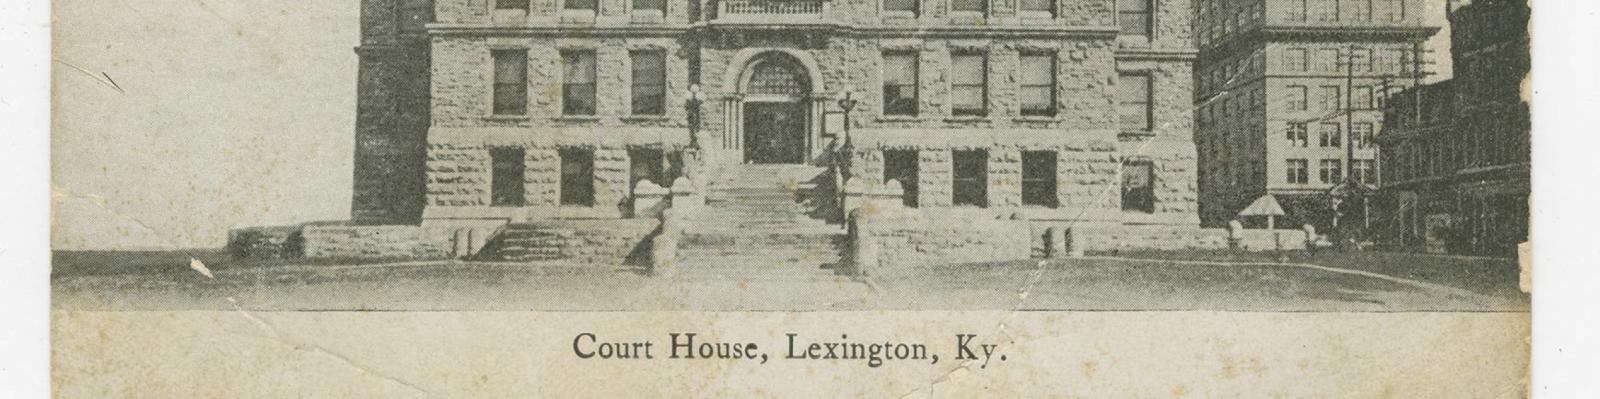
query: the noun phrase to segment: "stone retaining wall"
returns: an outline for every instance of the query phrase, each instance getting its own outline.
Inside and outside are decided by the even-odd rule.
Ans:
[[[918,267],[940,264],[997,261],[1025,259],[1030,256],[1027,221],[1004,219],[930,219],[917,213],[908,212],[892,215],[876,215],[862,222],[861,234],[870,236],[877,248],[877,266],[867,266],[869,274],[890,274],[911,272]]]
[[[290,226],[264,226],[235,229],[229,231],[227,243],[227,250],[235,259],[282,259],[297,258],[301,256],[303,249],[303,239],[301,233],[302,226],[298,225]]]
[[[359,226],[337,225],[333,226],[307,226],[300,232],[304,238],[304,256],[308,258],[393,259],[436,259],[449,258],[451,243],[431,238],[422,227],[409,225]]]
[[[1192,249],[1207,250],[1230,249],[1229,234],[1227,229],[1165,226],[1064,226],[1074,238],[1068,242],[1081,245],[1085,251],[1104,252],[1146,250],[1183,250]],[[1242,232],[1239,249],[1250,251],[1297,250],[1305,248],[1305,232],[1298,230],[1277,230],[1276,234],[1266,230],[1247,229]],[[1035,255],[1043,255],[1047,249],[1044,232],[1051,225],[1035,224],[1032,245]],[[1277,246],[1273,242],[1275,234],[1278,241]]]

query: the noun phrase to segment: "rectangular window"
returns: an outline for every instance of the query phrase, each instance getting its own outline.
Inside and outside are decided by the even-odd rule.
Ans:
[[[1359,109],[1374,109],[1376,104],[1374,102],[1374,90],[1372,86],[1355,86],[1351,94],[1353,97],[1351,98],[1354,108]]]
[[[1121,206],[1124,211],[1131,211],[1147,213],[1154,213],[1154,174],[1153,163],[1146,161],[1132,161],[1123,163],[1121,173]]]
[[[1339,20],[1339,0],[1320,0],[1313,3],[1317,5],[1315,10],[1318,22],[1335,22]]]
[[[1376,179],[1374,172],[1374,160],[1353,160],[1351,167],[1351,178],[1356,181],[1363,184],[1374,184]]]
[[[894,180],[899,182],[904,192],[903,202],[905,206],[916,207],[918,202],[919,184],[919,153],[914,150],[884,150],[884,181]]]
[[[1339,49],[1318,49],[1315,53],[1315,58],[1317,71],[1322,72],[1326,72],[1343,71],[1339,56]]]
[[[951,0],[951,7],[953,11],[984,12],[987,10],[987,0]]]
[[[1343,141],[1340,124],[1336,123],[1322,123],[1319,127],[1319,147],[1333,147],[1335,148],[1342,147]]]
[[[1117,0],[1118,25],[1122,35],[1139,36],[1150,36],[1151,32],[1152,19],[1151,0]]]
[[[1343,178],[1341,167],[1342,161],[1337,159],[1324,159],[1319,162],[1319,181],[1324,184],[1335,184],[1340,182]]]
[[[1294,21],[1303,22],[1307,20],[1308,10],[1308,0],[1288,0],[1289,8],[1289,20]]]
[[[1041,54],[1037,55],[1023,55],[1020,59],[1020,92],[1021,114],[1025,116],[1054,116],[1056,112],[1055,84],[1056,72],[1055,59],[1053,55]]]
[[[666,88],[665,65],[666,52],[657,50],[637,51],[630,52],[632,71],[632,114],[637,115],[663,115],[665,110],[665,94]]]
[[[1291,147],[1299,147],[1303,148],[1309,146],[1307,122],[1290,122],[1286,131],[1286,137]]]
[[[495,0],[495,8],[503,10],[529,10],[529,0]]]
[[[1350,64],[1353,72],[1373,72],[1372,53],[1372,49],[1352,49],[1350,56]]]
[[[587,50],[579,51],[562,51],[564,67],[563,72],[563,115],[594,115],[596,111],[596,61],[594,52]]]
[[[953,152],[953,161],[952,204],[958,206],[968,206],[987,207],[987,169],[988,155],[986,150],[958,150]]]
[[[527,50],[492,50],[491,55],[494,65],[493,113],[499,115],[523,115],[527,113]]]
[[[560,185],[560,205],[589,206],[594,206],[594,193],[593,154],[592,150],[570,148],[559,150],[561,180]]]
[[[1054,15],[1054,4],[1055,0],[1020,0],[1020,9],[1025,13]]]
[[[655,10],[664,12],[665,10],[666,0],[633,0],[633,10]]]
[[[1393,72],[1403,73],[1410,70],[1410,53],[1408,50],[1400,49],[1394,49],[1392,50],[1387,50],[1388,56],[1385,58],[1391,58],[1394,65]]]
[[[982,54],[958,54],[952,56],[952,110],[954,115],[963,116],[981,116],[986,115],[987,78],[986,55]]]
[[[1309,182],[1308,161],[1305,159],[1286,159],[1286,182],[1290,184],[1306,184]]]
[[[596,10],[597,6],[597,0],[564,0],[563,5],[564,9],[579,10]]]
[[[1285,67],[1288,71],[1297,72],[1303,72],[1307,71],[1309,58],[1308,50],[1303,48],[1291,48],[1285,50],[1285,57],[1284,61]]]
[[[665,165],[662,151],[658,149],[629,149],[628,153],[630,166],[629,171],[629,187],[630,191],[642,181],[649,181],[661,187],[668,187],[671,183],[665,174]]]
[[[918,109],[918,54],[914,52],[883,53],[883,64],[882,68],[883,82],[883,115],[916,116]]]
[[[1116,87],[1121,129],[1125,131],[1147,132],[1153,129],[1152,84],[1150,74],[1140,74],[1124,73],[1119,76],[1119,80]]]
[[[1027,205],[1053,208],[1058,206],[1057,185],[1057,153],[1050,151],[1023,151],[1022,156],[1022,204]]]
[[[1343,108],[1343,104],[1341,94],[1340,86],[1322,86],[1320,89],[1320,109],[1328,111],[1338,110]]]
[[[1373,142],[1374,128],[1374,124],[1370,122],[1357,122],[1352,125],[1351,134],[1354,148],[1361,149],[1368,148]]]
[[[523,148],[492,148],[490,152],[492,171],[491,176],[491,206],[524,206],[524,190],[525,152]]]
[[[884,0],[883,5],[885,11],[910,13],[910,14],[915,15],[919,14],[918,0]]]
[[[1372,21],[1372,14],[1373,0],[1351,0],[1352,2],[1351,19],[1358,21]]]
[[[1404,0],[1386,0],[1387,5],[1386,9],[1389,13],[1390,21],[1395,22],[1402,22],[1405,18],[1405,4]]]
[[[1286,103],[1289,110],[1294,111],[1303,111],[1307,110],[1307,94],[1308,88],[1305,86],[1288,86]]]

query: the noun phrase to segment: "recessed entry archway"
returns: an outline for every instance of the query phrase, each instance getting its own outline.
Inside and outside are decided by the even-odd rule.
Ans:
[[[784,49],[746,49],[736,57],[733,70],[737,71],[725,83],[734,88],[736,94],[730,97],[724,105],[727,130],[723,138],[724,149],[739,153],[743,163],[784,164],[806,163],[819,147],[820,123],[824,96],[819,95],[820,77],[815,64],[806,54]]]

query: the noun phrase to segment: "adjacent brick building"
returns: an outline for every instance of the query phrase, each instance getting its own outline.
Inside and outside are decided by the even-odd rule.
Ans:
[[[683,168],[701,162],[713,176],[752,163],[825,164],[849,127],[851,177],[900,181],[913,209],[1026,209],[1032,219],[1075,223],[1197,225],[1195,162],[1189,109],[1194,52],[1187,0],[615,0],[364,0],[353,214],[358,223],[480,226],[551,219],[614,219],[635,217],[629,204],[642,180],[668,187]],[[700,160],[684,159],[694,116]],[[846,119],[838,103],[844,92],[858,102]]]
[[[1385,243],[1436,252],[1508,254],[1528,238],[1530,135],[1529,108],[1522,95],[1523,81],[1530,67],[1527,2],[1514,0],[1477,0],[1450,12],[1454,79],[1408,90],[1391,97],[1387,104],[1381,144],[1384,179],[1381,191]]]
[[[1206,225],[1222,225],[1261,195],[1274,194],[1284,206],[1289,216],[1278,219],[1281,228],[1310,223],[1327,231],[1334,223],[1329,191],[1351,179],[1354,183],[1347,187],[1372,189],[1378,182],[1374,137],[1384,118],[1378,107],[1385,95],[1417,84],[1422,80],[1421,43],[1439,30],[1424,23],[1425,0],[1199,0],[1195,5],[1195,33],[1200,52],[1194,72],[1197,87],[1194,98],[1199,169],[1200,214]],[[1367,223],[1360,205],[1353,201],[1345,204],[1345,228]]]

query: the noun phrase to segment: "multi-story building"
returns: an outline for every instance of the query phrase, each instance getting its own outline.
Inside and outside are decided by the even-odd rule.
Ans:
[[[1450,12],[1454,79],[1401,92],[1388,100],[1381,142],[1384,177],[1382,189],[1384,239],[1388,244],[1437,252],[1507,254],[1528,237],[1530,133],[1529,108],[1522,95],[1523,81],[1530,67],[1528,26],[1529,8],[1525,1],[1477,0]]]
[[[686,162],[678,158],[693,139],[708,173],[722,173],[749,163],[821,164],[847,130],[854,150],[851,174],[896,176],[917,208],[1029,208],[1037,218],[1115,223],[1195,225],[1196,220],[1190,116],[1192,41],[1186,0],[705,0],[687,3],[656,0],[365,0],[363,11],[354,208],[355,220],[366,223],[505,222],[555,218],[626,218],[633,189],[641,179],[666,187]],[[857,103],[846,119],[838,101],[845,95]]]
[[[1278,219],[1281,228],[1311,223],[1326,230],[1335,225],[1334,188],[1369,189],[1378,182],[1374,136],[1383,120],[1379,105],[1385,95],[1419,83],[1423,72],[1421,43],[1439,29],[1425,25],[1425,0],[1199,0],[1195,5],[1195,34],[1200,51],[1194,73],[1197,87],[1195,91],[1196,141],[1199,159],[1200,216],[1207,225],[1222,225],[1261,195],[1272,194],[1283,204],[1288,216]],[[1365,222],[1362,203],[1343,201],[1345,228]]]

